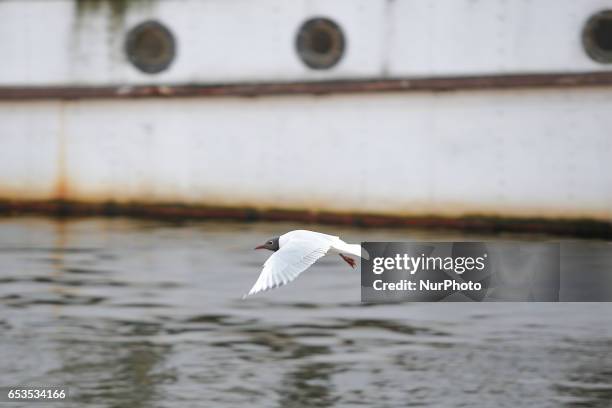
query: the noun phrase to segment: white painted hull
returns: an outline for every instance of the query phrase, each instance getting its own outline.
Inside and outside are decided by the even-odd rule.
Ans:
[[[612,221],[612,77],[608,65],[595,62],[584,51],[580,36],[587,18],[602,9],[612,8],[612,0],[475,1],[471,0],[392,1],[358,0],[283,0],[137,1],[117,12],[104,0],[50,2],[0,0],[0,36],[14,40],[0,42],[0,140],[0,202],[54,201],[174,204],[400,216],[485,216]],[[170,68],[157,75],[144,74],[131,65],[123,50],[126,34],[133,26],[151,18],[163,22],[176,36],[178,53]],[[338,23],[346,36],[346,54],[331,70],[310,70],[295,52],[295,35],[301,23],[314,16],[327,16]],[[362,83],[398,79],[400,88],[424,83],[408,92],[376,93]],[[334,94],[345,82],[352,81],[357,88],[346,94]],[[176,97],[174,86],[190,89],[192,98]],[[533,74],[539,74],[546,88],[533,88]],[[441,92],[448,80],[459,85],[454,92]],[[240,84],[255,84],[255,91],[234,91]],[[496,82],[494,86],[479,84],[479,77]],[[582,81],[579,87],[563,88],[576,80]],[[220,87],[213,91],[200,92],[210,86]],[[322,89],[333,94],[315,96]]]
[[[207,0],[155,1],[99,0],[79,1],[93,6],[79,8],[76,0],[33,1],[28,0],[2,0],[0,4],[0,37],[11,41],[0,41],[0,85],[87,85],[173,83],[216,83],[405,77],[557,72],[605,71],[610,67],[592,61],[584,51],[581,42],[581,32],[588,17],[601,9],[612,9],[612,0],[394,0]],[[156,19],[167,25],[177,38],[178,56],[170,69],[154,76],[141,73],[128,63],[123,48],[126,32],[135,25],[149,19]],[[338,22],[347,38],[346,54],[333,70],[321,71],[311,70],[302,64],[295,51],[295,35],[301,23],[314,16],[326,16]],[[113,1],[132,4],[120,13],[114,13],[108,3]]]
[[[420,93],[368,95],[201,99],[0,103],[3,147],[0,151],[2,198],[19,199],[176,203],[408,215],[432,215],[455,216],[474,214],[531,217],[584,217],[608,221],[612,219],[612,114],[612,93],[606,90],[586,89],[567,91],[499,91],[435,94]]]

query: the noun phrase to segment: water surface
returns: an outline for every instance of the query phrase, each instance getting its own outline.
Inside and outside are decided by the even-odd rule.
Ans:
[[[72,402],[56,406],[105,407],[234,407],[244,403],[251,407],[390,407],[423,406],[448,407],[612,407],[612,303],[558,304],[426,304],[360,305],[360,276],[337,257],[326,257],[292,284],[281,289],[241,300],[257,277],[267,253],[252,251],[253,246],[288,230],[307,227],[340,235],[348,241],[383,240],[449,240],[518,238],[466,236],[456,233],[316,227],[293,224],[192,222],[175,224],[123,219],[52,220],[43,218],[7,218],[0,220],[0,386],[49,383],[70,385]],[[580,243],[587,254],[593,242]]]

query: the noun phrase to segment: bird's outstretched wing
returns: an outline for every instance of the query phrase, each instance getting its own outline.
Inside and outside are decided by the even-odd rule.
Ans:
[[[329,239],[310,239],[306,240],[294,239],[285,244],[267,259],[260,275],[253,287],[245,297],[256,293],[278,287],[294,280],[301,273],[313,264],[327,253],[331,245]]]

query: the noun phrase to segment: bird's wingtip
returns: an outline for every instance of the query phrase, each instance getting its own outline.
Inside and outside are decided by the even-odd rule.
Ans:
[[[242,299],[246,299],[246,298],[259,292],[260,291],[254,291],[252,290],[242,296]]]

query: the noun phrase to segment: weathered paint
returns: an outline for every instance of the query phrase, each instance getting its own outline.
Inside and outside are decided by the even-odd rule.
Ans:
[[[399,1],[385,0],[258,0],[163,1],[58,0],[53,2],[0,0],[0,35],[13,40],[0,42],[0,137],[0,207],[7,212],[91,213],[317,221],[366,225],[412,225],[484,229],[539,230],[608,236],[612,225],[611,92],[612,75],[608,65],[592,61],[583,50],[580,36],[587,17],[604,8],[612,8],[612,0],[542,0],[536,1],[474,0]],[[123,46],[128,29],[147,19],[159,19],[172,30],[178,42],[178,58],[167,71],[154,76],[141,73],[127,61]],[[346,35],[347,53],[332,70],[312,71],[302,64],[294,49],[296,29],[314,15],[336,20]]]
[[[612,219],[612,146],[608,130],[612,125],[612,100],[609,89],[586,88],[567,90],[515,90],[460,93],[401,93],[271,97],[266,98],[101,100],[0,102],[0,127],[4,148],[0,152],[0,198],[8,201],[66,202],[163,205],[233,209],[248,208],[265,213],[282,210],[292,213],[369,214],[381,217],[457,219],[460,226],[464,217],[566,220],[591,220],[609,224]]]
[[[612,87],[612,72],[590,72],[582,73],[503,75],[468,77],[449,77],[357,80],[280,83],[205,85],[118,86],[114,87],[12,87],[0,86],[0,100],[77,99],[118,99],[143,98],[245,96],[245,97],[279,95],[312,94],[316,95],[335,94],[395,92],[419,92],[428,91],[435,92],[531,88],[567,88],[590,87]]]
[[[42,1],[4,0],[0,4],[0,37],[12,40],[0,42],[0,84],[7,86],[99,86],[159,84],[285,82],[382,78],[448,77],[505,74],[608,71],[610,66],[592,61],[583,49],[581,37],[584,24],[593,13],[612,6],[612,0],[515,0],[404,0],[294,0],[218,0],[150,1],[82,1],[64,0]],[[123,49],[126,34],[130,28],[147,19],[160,20],[172,30],[178,42],[178,57],[169,70],[154,76],[137,71],[128,61]],[[300,24],[314,16],[328,16],[341,26],[347,41],[346,54],[332,70],[312,71],[301,62],[295,50],[295,36]]]
[[[125,15],[129,7],[143,2],[143,0],[74,0],[75,5],[78,18],[84,18],[85,15],[89,13],[101,13],[107,10],[109,10],[114,17],[120,19]]]

